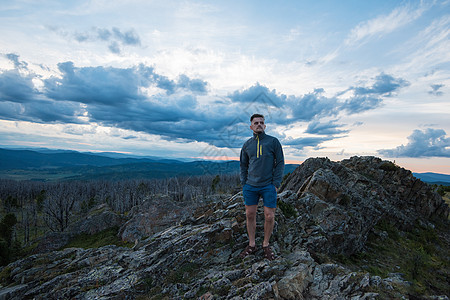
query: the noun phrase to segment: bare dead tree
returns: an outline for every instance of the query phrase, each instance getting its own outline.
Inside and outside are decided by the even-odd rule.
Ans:
[[[102,180],[88,181],[51,182],[20,181],[0,179],[0,201],[4,209],[22,211],[24,230],[28,232],[24,238],[28,242],[30,238],[29,230],[34,228],[34,236],[38,235],[37,228],[38,223],[44,223],[49,230],[56,231],[64,231],[75,216],[80,217],[96,204],[107,203],[115,211],[122,213],[129,211],[132,207],[143,203],[144,199],[158,195],[171,195],[175,201],[196,201],[215,193],[232,193],[239,185],[239,174],[207,174],[199,176],[190,176],[160,179],[129,180],[113,181]]]
[[[47,227],[52,231],[58,231],[62,232],[68,227],[72,209],[75,203],[75,197],[73,193],[71,193],[64,189],[62,185],[58,184],[60,188],[51,190],[48,195],[45,201],[43,210],[44,214],[44,221]]]

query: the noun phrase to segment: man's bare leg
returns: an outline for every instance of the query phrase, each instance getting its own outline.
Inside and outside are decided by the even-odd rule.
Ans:
[[[274,225],[275,212],[276,208],[274,208],[264,207],[265,222],[264,225],[264,236],[263,247],[265,247],[269,246],[271,236],[273,231]]]
[[[257,205],[253,205],[247,206],[246,204],[246,218],[247,230],[249,241],[249,246],[254,247],[255,245],[255,241],[256,223]]]

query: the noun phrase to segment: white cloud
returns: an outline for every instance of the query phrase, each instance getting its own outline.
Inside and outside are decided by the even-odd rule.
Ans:
[[[408,138],[409,142],[406,146],[402,144],[394,149],[386,149],[378,150],[379,153],[390,157],[450,157],[450,138],[446,137],[446,132],[442,129],[436,129],[428,128],[423,131],[419,130],[415,130]]]
[[[403,68],[403,71],[409,73],[413,72],[422,73],[426,70],[433,68],[439,69],[441,64],[449,63],[450,59],[450,38],[450,15],[446,15],[432,22],[409,41],[402,45],[402,48],[397,50],[398,52],[410,54],[404,57],[405,64],[398,66]]]
[[[428,7],[421,5],[416,9],[412,9],[409,5],[407,6],[399,7],[395,9],[388,15],[382,15],[370,20],[361,23],[352,29],[348,37],[345,42],[346,45],[351,46],[362,43],[366,39],[375,36],[390,33],[397,29],[410,23],[419,18]]]

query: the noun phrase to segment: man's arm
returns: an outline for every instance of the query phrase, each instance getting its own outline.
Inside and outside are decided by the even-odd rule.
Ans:
[[[278,139],[275,139],[274,144],[274,157],[275,161],[273,175],[273,183],[276,188],[279,188],[283,177],[285,164],[284,160],[284,156],[283,152],[282,147]]]
[[[245,145],[244,145],[241,150],[240,155],[240,178],[242,186],[244,186],[247,181],[248,176],[248,172],[249,158],[244,148]]]

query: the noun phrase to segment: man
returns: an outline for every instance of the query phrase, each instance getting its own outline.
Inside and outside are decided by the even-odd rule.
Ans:
[[[284,157],[281,145],[277,138],[265,134],[266,126],[264,116],[260,114],[253,114],[250,119],[251,123],[250,128],[253,132],[253,137],[246,141],[241,149],[240,158],[240,177],[243,187],[243,191],[246,213],[247,231],[249,240],[249,244],[240,255],[241,259],[257,251],[255,243],[256,219],[257,208],[260,196],[264,199],[264,214],[265,218],[264,227],[264,239],[263,243],[264,257],[270,260],[275,259],[274,254],[269,245],[269,241],[274,227],[274,217],[277,204],[277,190],[281,184],[284,170]]]

